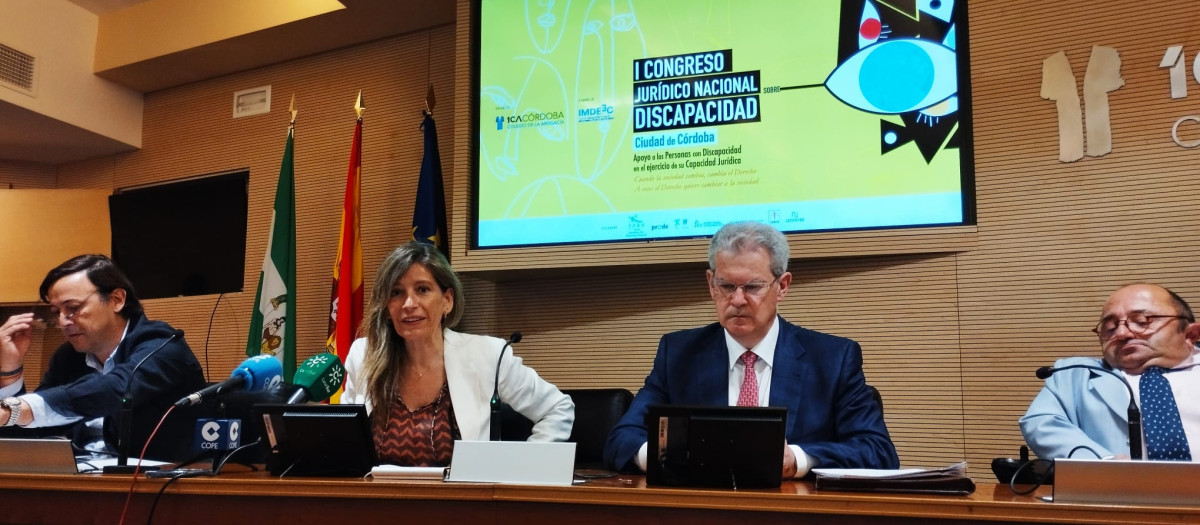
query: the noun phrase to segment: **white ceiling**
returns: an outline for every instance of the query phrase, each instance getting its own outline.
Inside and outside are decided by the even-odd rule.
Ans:
[[[127,144],[12,104],[0,100],[0,145],[0,161],[24,162],[55,165],[111,155],[134,149]]]

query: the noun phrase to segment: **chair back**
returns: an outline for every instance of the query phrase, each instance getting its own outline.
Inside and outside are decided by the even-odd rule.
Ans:
[[[618,388],[604,388],[602,389],[563,389],[563,393],[571,397],[575,405],[575,420],[569,441],[576,443],[576,468],[603,468],[603,450],[609,433],[624,414],[632,401],[634,395],[626,389]],[[531,434],[532,422],[506,405],[501,406],[501,436],[504,441],[525,441]]]
[[[604,468],[603,454],[606,441],[610,432],[627,410],[633,399],[633,393],[622,388],[607,388],[603,389],[587,389],[563,390],[574,400],[576,417],[569,441],[576,442],[576,468]]]

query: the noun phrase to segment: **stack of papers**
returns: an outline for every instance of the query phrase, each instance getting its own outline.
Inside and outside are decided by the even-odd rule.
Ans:
[[[975,489],[973,481],[965,475],[966,461],[942,468],[930,470],[924,469],[812,469],[816,477],[815,487],[819,490],[835,490],[881,492],[902,492],[963,495],[973,493]]]

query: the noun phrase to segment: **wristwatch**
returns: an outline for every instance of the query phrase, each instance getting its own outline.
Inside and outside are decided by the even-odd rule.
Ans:
[[[15,397],[9,397],[0,400],[0,406],[4,407],[10,410],[10,416],[4,424],[3,426],[12,426],[17,425],[22,413],[22,407],[21,400]]]

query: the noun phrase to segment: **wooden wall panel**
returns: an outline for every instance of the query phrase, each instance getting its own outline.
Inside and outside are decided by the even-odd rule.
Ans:
[[[53,165],[8,161],[0,160],[0,189],[51,189],[56,187],[57,181],[56,177],[57,167]]]
[[[978,473],[990,457],[1013,454],[1022,441],[1015,423],[1041,386],[1032,370],[1067,355],[1099,355],[1099,344],[1090,332],[1106,296],[1123,283],[1142,280],[1162,283],[1194,301],[1200,300],[1200,288],[1196,284],[1198,250],[1193,243],[1180,241],[1200,226],[1188,187],[1196,182],[1196,152],[1175,146],[1169,133],[1175,118],[1196,112],[1197,102],[1170,98],[1167,70],[1157,68],[1167,45],[1184,44],[1190,60],[1200,48],[1194,5],[1187,2],[1124,3],[1111,1],[1050,3],[1022,1],[971,3],[971,35],[980,248],[959,255],[959,283],[964,421],[968,458]],[[1066,164],[1058,161],[1057,118],[1054,102],[1040,98],[1041,60],[1059,51],[1066,52],[1081,88],[1092,45],[1115,47],[1121,56],[1124,87],[1110,93],[1113,153]],[[1189,77],[1193,92],[1198,85]]]
[[[298,275],[298,361],[323,350],[326,333],[331,279],[355,118],[353,106],[360,89],[364,98],[361,203],[362,238],[367,286],[385,253],[408,238],[424,136],[419,128],[427,85],[433,85],[438,101],[434,117],[440,120],[439,141],[444,158],[453,156],[452,132],[453,27],[440,27],[146,95],[143,149],[115,157],[61,166],[60,187],[127,187],[237,169],[251,170],[244,291],[238,293],[145,301],[148,314],[184,329],[190,344],[204,363],[210,379],[221,379],[243,360],[253,299],[266,246],[270,218],[289,116],[287,109],[294,93],[298,110],[295,139]],[[234,91],[265,85],[272,86],[271,113],[234,119],[231,115]]]
[[[0,225],[10,225],[0,228],[0,245],[11,255],[0,259],[0,303],[36,303],[40,300],[39,289],[48,269],[80,253],[109,253],[111,249],[111,238],[108,220],[108,190],[15,189],[6,191],[0,189]],[[12,226],[23,224],[29,217],[37,217],[28,227]],[[50,235],[57,241],[52,244],[45,242]]]
[[[53,165],[7,161],[0,161],[0,189],[55,189],[58,184],[57,177],[58,167]],[[55,347],[65,342],[65,338],[53,324],[39,323],[34,331],[30,349],[25,360],[25,383],[28,390],[36,389]],[[9,235],[20,235],[19,229],[34,229],[46,239],[53,238],[55,230],[51,227],[52,219],[30,215],[27,220],[7,217],[0,220],[0,228],[5,228]],[[12,304],[0,306],[0,324],[10,316],[30,310],[28,304]],[[21,250],[10,246],[4,246],[4,257],[12,258],[21,257]],[[37,277],[32,290],[28,289],[27,283],[21,288],[36,296],[36,288],[42,277]],[[38,318],[48,318],[48,311],[45,307],[37,309]],[[39,270],[29,267],[27,272],[44,274],[50,267]],[[5,286],[15,286],[10,282]]]

